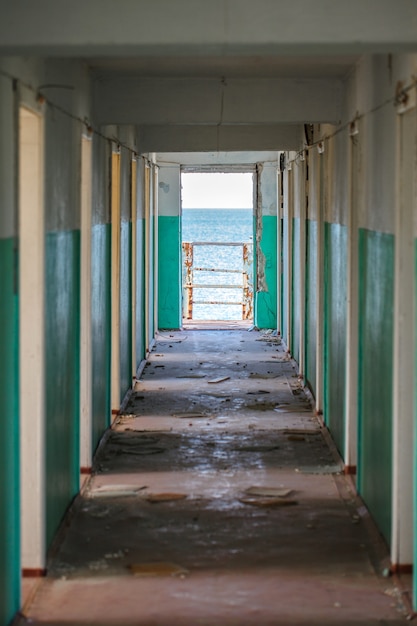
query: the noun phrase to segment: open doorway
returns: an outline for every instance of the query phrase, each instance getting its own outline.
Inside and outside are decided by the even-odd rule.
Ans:
[[[26,253],[20,256],[19,279],[19,381],[20,445],[20,465],[21,567],[24,576],[32,578],[44,574],[46,549],[46,520],[45,497],[46,489],[45,440],[45,389],[44,378],[45,364],[44,341],[45,328],[44,293],[45,275],[44,261],[45,247],[43,185],[44,173],[43,150],[43,116],[37,112],[22,106],[19,110],[19,133],[18,137],[19,161],[18,165],[19,197],[19,246]]]
[[[181,200],[183,267],[183,319],[189,321],[237,321],[253,319],[253,208],[254,187],[253,172],[207,172],[183,171],[181,175]]]

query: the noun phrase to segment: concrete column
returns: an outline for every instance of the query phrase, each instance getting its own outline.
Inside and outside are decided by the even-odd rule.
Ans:
[[[347,291],[346,364],[345,428],[345,448],[344,452],[345,472],[351,474],[356,474],[357,462],[358,428],[358,360],[359,356],[358,343],[359,321],[358,317],[359,279],[358,271],[359,261],[359,241],[358,224],[359,202],[363,202],[361,183],[361,146],[360,123],[358,120],[351,130],[348,172],[349,184],[349,196],[348,203],[349,209],[347,243]]]
[[[395,226],[395,288],[394,295],[393,396],[393,446],[391,559],[394,569],[399,570],[410,568],[413,561],[413,550],[414,530],[413,526],[414,460],[414,426],[415,396],[410,392],[415,386],[415,288],[414,217],[417,213],[417,112],[415,100],[415,91],[410,98],[414,107],[399,111],[397,123],[397,176]]]
[[[300,232],[299,237],[299,265],[300,269],[299,276],[299,285],[295,287],[299,290],[300,313],[298,322],[293,322],[299,324],[299,355],[298,359],[299,367],[299,375],[304,378],[305,370],[305,311],[306,289],[306,169],[305,158],[303,155],[303,160],[299,161],[298,166],[299,205]]]
[[[327,192],[327,173],[328,161],[325,149],[326,145],[325,142],[321,142],[318,148],[319,152],[319,156],[318,179],[317,183],[319,196],[318,201],[317,230],[317,266],[316,287],[317,291],[316,304],[316,317],[317,321],[316,340],[316,413],[323,414],[324,393],[323,395],[324,369],[324,267],[324,229],[325,207]]]

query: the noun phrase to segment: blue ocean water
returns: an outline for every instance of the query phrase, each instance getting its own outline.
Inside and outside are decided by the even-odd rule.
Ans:
[[[253,239],[253,213],[251,209],[183,209],[182,216],[182,242],[214,242],[251,243]],[[220,270],[241,270],[243,266],[242,247],[226,246],[198,246],[194,246],[194,267],[205,268],[217,268],[219,272],[199,271],[195,272],[193,280],[194,284],[210,285],[242,285],[242,277],[241,273],[227,273]],[[235,302],[239,303],[243,300],[241,287],[235,289],[205,288],[194,288],[193,298],[196,302],[193,307],[193,320],[242,320],[242,304],[206,304],[206,300],[220,302]],[[252,263],[250,268],[250,281],[252,284]]]

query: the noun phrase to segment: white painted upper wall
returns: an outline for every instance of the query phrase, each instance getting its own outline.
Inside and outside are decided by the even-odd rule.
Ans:
[[[160,166],[158,177],[158,212],[159,216],[168,217],[178,217],[181,212],[181,201],[180,178],[181,176],[179,163],[167,166]]]
[[[262,216],[277,216],[277,175],[278,161],[270,163],[271,162],[262,163],[262,169],[260,181],[261,185],[262,201]]]
[[[402,82],[404,86],[411,84],[417,69],[417,55],[378,55],[370,57],[363,57],[357,65],[355,73],[349,77],[346,93],[344,119],[347,121],[354,118],[357,113],[362,116],[360,123],[360,134],[354,139],[360,143],[360,186],[363,191],[358,209],[360,227],[387,233],[394,233],[396,179],[396,157],[397,111],[394,100],[398,83]],[[347,130],[343,135],[348,136]]]
[[[11,83],[8,79],[0,78],[0,134],[1,138],[0,147],[0,239],[10,238],[16,234],[16,226],[17,222],[15,200],[15,189],[14,185],[15,175],[15,162],[16,164],[14,136],[15,132],[14,119],[14,95]]]
[[[370,52],[401,51],[415,49],[417,38],[417,3],[413,0],[303,0],[212,0],[91,0],[73,0],[67,3],[54,0],[16,0],[1,3],[0,36],[0,54],[26,54],[72,56],[110,55],[128,55],[164,53],[186,53],[246,54],[249,49],[255,54],[285,54],[300,53]]]

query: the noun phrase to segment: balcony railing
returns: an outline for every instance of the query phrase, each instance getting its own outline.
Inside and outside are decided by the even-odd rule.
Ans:
[[[253,261],[253,243],[220,242],[183,242],[183,287],[184,291],[183,306],[183,317],[189,320],[193,319],[194,305],[204,305],[241,306],[243,320],[252,319],[253,315],[252,311],[253,293],[251,265]],[[199,248],[199,257],[205,260],[211,255],[204,255],[204,248],[220,247],[224,248],[233,247],[241,247],[240,260],[240,267],[232,269],[228,267],[214,267],[206,262],[203,266],[195,266],[195,247]],[[218,297],[222,290],[229,295],[233,289],[235,293],[240,291],[240,299],[234,300],[227,298],[223,299]],[[206,299],[202,296],[198,297],[202,290],[214,290],[216,299]],[[212,282],[212,276],[216,277],[216,281]],[[233,277],[237,278],[237,282],[233,282]],[[221,279],[227,277],[227,282]]]

